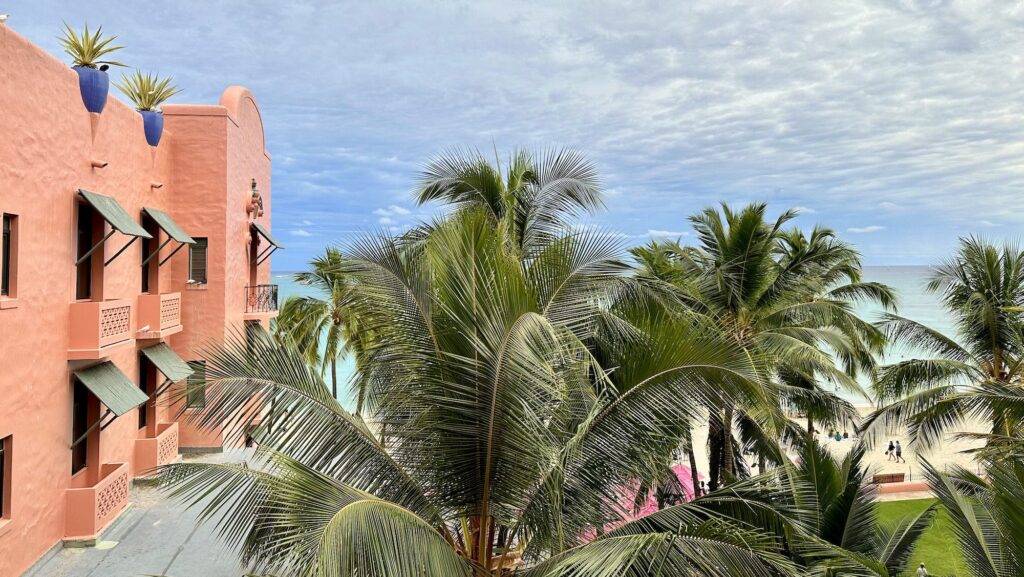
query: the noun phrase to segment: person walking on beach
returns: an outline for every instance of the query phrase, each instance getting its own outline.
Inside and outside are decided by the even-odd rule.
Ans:
[[[924,563],[921,563],[918,569],[915,574],[915,577],[928,577],[929,575],[928,571],[926,570],[925,565]]]
[[[887,460],[892,461],[895,457],[895,448],[894,444],[892,440],[889,440],[888,447],[886,452]]]
[[[897,463],[901,462],[906,463],[905,459],[902,456],[902,449],[899,439],[895,443],[895,455]]]

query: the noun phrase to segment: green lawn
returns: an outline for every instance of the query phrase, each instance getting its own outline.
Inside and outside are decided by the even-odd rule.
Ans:
[[[918,543],[907,574],[912,576],[920,562],[924,562],[931,576],[946,576],[969,577],[962,560],[957,541],[945,509],[940,507],[931,528],[924,533]],[[879,502],[878,507],[880,521],[887,522],[909,515],[917,514],[932,503],[935,499],[919,499],[917,500]]]

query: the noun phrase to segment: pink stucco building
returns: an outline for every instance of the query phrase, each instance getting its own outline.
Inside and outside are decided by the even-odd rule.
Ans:
[[[217,105],[165,105],[165,133],[158,147],[147,146],[139,113],[111,96],[102,114],[90,114],[83,106],[75,71],[0,24],[0,214],[3,218],[2,289],[0,296],[0,458],[0,577],[17,577],[55,546],[93,541],[125,510],[134,479],[190,450],[221,450],[222,435],[189,427],[181,413],[193,410],[165,402],[174,386],[190,389],[187,404],[202,406],[202,347],[248,322],[266,324],[277,312],[276,286],[270,285],[269,255],[277,246],[270,234],[271,159],[267,153],[260,111],[252,95],[242,87],[227,87]]]

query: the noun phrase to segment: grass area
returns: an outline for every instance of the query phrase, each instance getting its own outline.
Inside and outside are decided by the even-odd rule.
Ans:
[[[925,563],[931,576],[941,576],[969,577],[962,559],[956,537],[951,526],[947,512],[940,505],[931,528],[924,533],[918,542],[911,562],[908,566],[907,575],[912,575],[921,562]],[[916,500],[878,502],[879,521],[890,522],[905,516],[917,514],[936,500],[933,499],[920,499]]]

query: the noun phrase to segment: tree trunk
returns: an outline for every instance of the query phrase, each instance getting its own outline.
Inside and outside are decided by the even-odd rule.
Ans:
[[[692,432],[691,434],[690,445],[687,451],[690,469],[693,494],[694,499],[698,496],[699,486],[699,474],[697,467],[694,449],[692,439]]]
[[[332,357],[331,362],[332,391],[332,395],[335,400],[337,400],[338,393],[337,386],[337,374],[336,359]]]
[[[711,492],[719,489],[719,480],[721,476],[722,436],[721,426],[720,421],[710,414],[709,419],[709,435],[708,440],[709,462],[709,475],[708,486]]]
[[[808,416],[807,421],[807,432],[811,434],[813,434],[814,430],[814,422],[812,417]]]
[[[723,486],[728,485],[735,481],[736,459],[733,443],[732,433],[734,410],[731,404],[727,403],[724,409],[722,428],[722,482]]]

